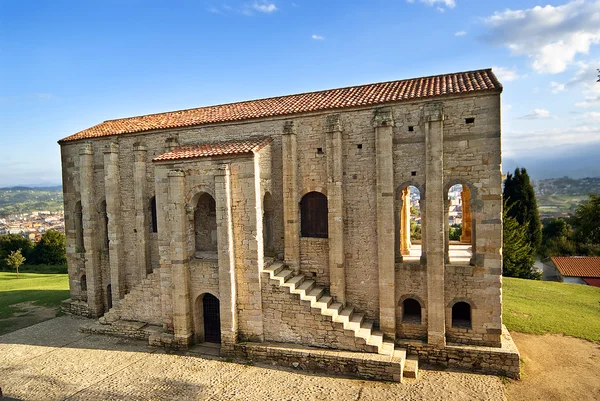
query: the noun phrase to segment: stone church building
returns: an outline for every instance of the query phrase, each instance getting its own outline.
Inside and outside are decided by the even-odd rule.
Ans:
[[[518,377],[520,357],[502,323],[502,260],[501,85],[490,69],[328,90],[106,121],[58,141],[61,146],[67,246],[71,298],[62,305],[67,312],[99,319],[81,329],[148,340],[150,344],[182,349],[204,342],[220,343],[221,355],[233,355],[386,380],[401,380],[402,375],[416,375],[416,359]],[[460,241],[449,241],[449,189],[461,185],[463,234]]]

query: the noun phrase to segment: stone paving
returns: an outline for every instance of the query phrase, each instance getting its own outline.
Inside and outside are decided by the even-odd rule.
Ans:
[[[449,371],[421,370],[419,379],[405,379],[403,383],[387,383],[316,375],[266,366],[254,366],[249,363],[236,363],[220,358],[187,353],[170,353],[160,349],[149,348],[145,342],[97,335],[82,334],[77,331],[78,326],[89,320],[68,316],[63,316],[0,337],[0,385],[6,399],[39,400],[146,400],[385,400],[505,400],[503,385],[497,377]]]

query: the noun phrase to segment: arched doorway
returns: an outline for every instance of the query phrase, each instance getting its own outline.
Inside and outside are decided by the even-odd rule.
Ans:
[[[200,296],[196,304],[197,306],[197,313],[198,323],[203,325],[197,334],[197,341],[201,342],[220,343],[221,341],[220,316],[220,302],[214,295],[207,293],[202,296]],[[198,316],[201,312],[202,316]]]

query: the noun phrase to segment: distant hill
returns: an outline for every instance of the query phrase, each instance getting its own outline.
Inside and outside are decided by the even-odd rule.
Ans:
[[[0,218],[15,214],[29,213],[33,211],[47,210],[55,212],[63,210],[63,195],[61,186],[30,188],[32,187],[15,186],[17,187],[0,188]]]
[[[62,185],[58,185],[54,186],[22,186],[4,187],[0,188],[0,191],[52,191],[50,192],[58,191],[62,191]]]

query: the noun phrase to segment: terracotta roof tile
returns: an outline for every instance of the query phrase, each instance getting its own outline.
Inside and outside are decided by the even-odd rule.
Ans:
[[[562,276],[575,277],[583,277],[600,278],[600,257],[586,257],[575,256],[571,257],[551,257],[552,261],[559,271]]]
[[[228,141],[185,146],[177,148],[172,151],[163,154],[153,159],[153,161],[164,161],[186,159],[223,155],[244,154],[248,154],[253,153],[261,149],[272,141],[272,137],[254,137],[241,140]]]
[[[419,78],[379,83],[262,99],[155,114],[106,121],[63,139],[59,143],[70,141],[162,129],[195,126],[206,124],[289,115],[309,112],[375,105],[448,95],[454,95],[480,91],[501,91],[502,87],[491,69],[487,69]]]

